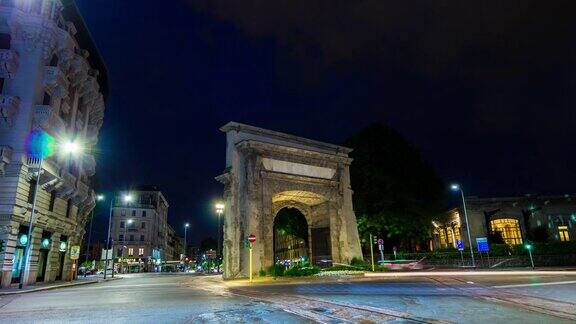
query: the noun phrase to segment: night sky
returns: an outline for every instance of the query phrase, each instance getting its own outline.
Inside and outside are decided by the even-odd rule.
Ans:
[[[576,94],[576,22],[573,1],[460,1],[393,1],[231,0],[181,1],[76,0],[107,65],[111,90],[99,143],[97,176],[103,190],[123,190],[141,184],[158,184],[170,203],[169,221],[181,234],[184,221],[192,222],[192,242],[215,234],[215,217],[212,204],[222,194],[222,187],[213,179],[225,169],[225,136],[217,128],[231,120],[338,144],[370,123],[378,121],[389,124],[414,143],[446,182],[459,181],[469,195],[494,196],[532,193],[553,194],[573,193],[576,180]],[[97,235],[102,235],[108,212],[103,205],[95,219]]]

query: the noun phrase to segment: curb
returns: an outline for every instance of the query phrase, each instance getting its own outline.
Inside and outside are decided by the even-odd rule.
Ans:
[[[40,287],[26,290],[18,291],[0,292],[0,296],[15,295],[36,292],[64,288],[93,284],[111,281],[121,279],[120,276],[116,278],[112,278],[104,280],[98,280],[82,282],[76,282],[58,285],[48,286],[44,287]]]

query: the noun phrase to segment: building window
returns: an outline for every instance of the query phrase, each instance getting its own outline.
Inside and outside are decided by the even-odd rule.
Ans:
[[[32,204],[34,200],[35,194],[35,190],[37,181],[35,179],[31,179],[29,183],[30,183],[28,194],[28,203]]]
[[[122,221],[120,223],[120,228],[125,228],[125,223],[126,222]]]
[[[134,241],[134,235],[130,235],[130,241]]]
[[[522,244],[522,238],[519,223],[517,219],[505,218],[507,219],[497,219],[491,221],[491,226],[492,230],[496,233],[500,233],[505,243],[509,245],[513,245]]]
[[[51,101],[52,102],[50,94],[46,92],[44,92],[43,100],[42,101],[42,105],[51,105]]]
[[[144,229],[147,227],[145,225],[147,224],[144,222],[141,223],[141,228]]]
[[[50,197],[49,207],[49,211],[53,211],[54,210],[54,206],[56,198],[56,191],[52,191]]]
[[[4,93],[5,78],[4,80],[4,78],[0,78],[0,93]]]
[[[146,217],[146,211],[142,211],[142,217]]]
[[[11,38],[10,34],[6,33],[0,33],[0,49],[10,49],[11,47]],[[6,5],[3,3],[1,3],[1,5]]]
[[[125,216],[126,215],[126,211],[127,210],[123,209],[121,211],[121,216]]]
[[[144,254],[144,248],[139,248],[138,253],[139,256],[143,256]]]
[[[135,217],[136,215],[136,210],[132,210],[132,216]]]
[[[56,67],[58,64],[58,59],[57,55],[54,54],[51,58],[49,65],[49,66],[54,67]]]
[[[70,218],[71,214],[72,205],[72,201],[73,200],[69,199],[67,201],[66,218]]]
[[[125,235],[121,234],[119,236],[119,241],[122,242],[124,241],[124,236]]]
[[[144,241],[145,240],[145,236],[144,235],[140,235],[140,241]]]
[[[133,248],[128,248],[128,256],[133,256],[134,253]]]
[[[566,226],[558,226],[559,235],[560,241],[568,241],[570,240],[569,236],[568,227]]]

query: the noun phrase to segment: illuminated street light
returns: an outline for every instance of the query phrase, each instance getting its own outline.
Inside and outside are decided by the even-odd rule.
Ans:
[[[216,212],[218,216],[217,239],[217,245],[216,258],[218,259],[219,255],[220,257],[221,245],[220,231],[221,229],[220,220],[225,208],[224,204],[220,202],[219,202],[215,204],[215,206]],[[218,271],[220,271],[220,264],[218,261]]]
[[[66,154],[76,155],[77,154],[82,150],[81,145],[76,141],[67,141],[62,144],[62,152]]]
[[[465,217],[467,232],[469,243],[470,252],[472,260],[472,265],[475,269],[475,262],[474,255],[471,238],[470,229],[467,213],[465,198],[463,191],[460,186],[459,184],[453,184],[449,187],[454,191],[460,191],[461,195],[464,213]]]
[[[130,202],[134,199],[133,198],[130,194],[127,194],[123,196],[124,203],[125,202]]]
[[[533,247],[531,243],[526,243],[525,246],[526,249],[528,250],[531,263],[532,270],[533,269],[535,268],[533,259],[532,252]]]
[[[105,196],[100,194],[96,196],[96,200],[99,201],[103,201],[105,198]]]
[[[184,253],[183,253],[186,258],[187,254],[186,256],[187,251],[187,229],[188,229],[190,225],[189,223],[185,223],[184,227],[185,227],[184,244]]]

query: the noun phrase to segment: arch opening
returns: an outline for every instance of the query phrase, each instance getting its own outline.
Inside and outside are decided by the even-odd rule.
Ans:
[[[289,266],[309,259],[309,229],[308,224],[304,215],[298,208],[290,207],[284,207],[278,211],[274,220],[273,232],[274,236],[274,259],[276,263],[280,263]]]

